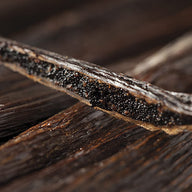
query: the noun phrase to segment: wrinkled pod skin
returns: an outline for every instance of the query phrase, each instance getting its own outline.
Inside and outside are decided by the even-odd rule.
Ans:
[[[110,71],[102,67],[83,61],[63,56],[50,52],[42,50],[9,40],[0,37],[0,62],[11,69],[20,73],[38,82],[50,87],[66,93],[95,108],[106,112],[118,118],[134,123],[152,131],[159,130],[163,130],[169,134],[177,134],[186,130],[192,130],[192,95],[190,94],[172,92],[164,90],[147,82],[137,80],[123,74],[118,74]]]

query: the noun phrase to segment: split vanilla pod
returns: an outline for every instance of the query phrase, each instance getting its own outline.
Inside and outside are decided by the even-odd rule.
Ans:
[[[25,45],[17,42],[2,38],[0,38],[0,63],[11,69],[20,73],[42,84],[66,93],[86,104],[98,109],[106,112],[118,118],[134,123],[152,131],[158,130],[162,130],[169,134],[177,134],[186,130],[192,130],[192,94],[178,93],[164,90],[147,82],[137,80],[131,77],[125,75],[112,72],[107,69],[88,62],[72,58]]]

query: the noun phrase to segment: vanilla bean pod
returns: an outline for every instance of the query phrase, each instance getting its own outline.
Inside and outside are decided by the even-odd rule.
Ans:
[[[111,114],[115,116],[142,126],[151,131],[161,129],[170,134],[176,134],[185,130],[192,130],[192,98],[191,94],[170,92],[157,87],[146,82],[140,81],[128,76],[111,72],[106,69],[84,61],[78,60],[28,46],[2,38],[0,38],[0,60],[2,64],[28,77],[45,85],[64,92],[74,97],[87,104]]]

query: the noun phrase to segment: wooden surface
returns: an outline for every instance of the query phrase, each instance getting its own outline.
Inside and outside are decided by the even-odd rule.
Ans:
[[[192,134],[188,132],[173,136],[160,132],[150,132],[133,124],[127,123],[84,105],[64,94],[38,84],[20,75],[0,66],[0,182],[1,186],[0,191],[137,191],[192,191],[192,162],[191,158]],[[136,64],[146,63],[146,58],[155,52],[159,54],[158,50],[163,46],[175,40],[192,29],[192,1],[136,0],[130,1],[126,0],[70,1],[44,1],[22,0],[2,0],[0,4],[1,35],[26,43],[67,55],[86,60],[108,67],[116,71],[133,74]],[[176,53],[174,63],[167,60],[164,65],[145,72],[137,78],[148,80],[170,90],[181,90],[191,93],[191,67],[190,52],[186,51],[183,56],[178,58]],[[172,67],[175,68],[173,76]]]

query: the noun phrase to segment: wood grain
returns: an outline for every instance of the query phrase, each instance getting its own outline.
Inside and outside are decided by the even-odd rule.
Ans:
[[[74,104],[76,100],[66,95],[53,90],[47,88],[31,81],[22,76],[11,71],[7,69],[0,65],[0,75],[1,73],[0,82],[0,88],[1,86],[0,93],[0,143],[4,142],[21,132],[34,125],[41,121],[42,121],[60,111]]]
[[[0,165],[1,169],[5,174],[0,173],[0,179],[3,184],[0,185],[0,191],[115,191],[132,191],[136,192],[161,191],[187,192],[192,191],[191,180],[192,171],[191,166],[191,133],[183,133],[176,136],[171,136],[158,132],[150,132],[142,128],[121,121],[81,104],[77,104],[70,109],[76,109],[75,117],[69,108],[57,115],[46,120],[44,125],[41,119],[37,118],[36,113],[45,116],[51,111],[51,107],[40,114],[41,105],[32,105],[26,114],[22,108],[22,103],[27,103],[28,99],[35,95],[34,103],[38,95],[44,95],[40,92],[42,87],[23,77],[4,68],[0,67],[0,89],[1,105],[11,106],[15,105],[15,109],[20,108],[22,114],[19,118],[18,109],[7,122],[11,122],[16,114],[15,122],[20,124],[17,130],[23,127],[28,118],[34,118],[34,125],[41,122],[41,128],[37,125],[30,129],[31,136],[26,131],[2,145],[0,152],[0,159],[6,166]],[[156,1],[146,0],[125,0],[71,1],[57,1],[15,0],[1,0],[0,5],[0,15],[1,27],[0,34],[32,45],[93,62],[107,66],[114,71],[125,72],[130,69],[129,74],[132,74],[132,70],[138,62],[147,63],[150,59],[160,53],[158,49],[191,29],[191,1],[170,1],[160,0]],[[169,90],[186,92],[191,93],[191,72],[185,68],[191,69],[190,52],[184,51],[180,56],[175,51],[172,60],[165,60],[162,65],[144,72],[139,78],[151,81],[159,86]],[[46,106],[51,100],[52,107],[57,100],[47,96]],[[157,54],[145,60],[142,59],[157,50]],[[72,120],[67,126],[64,119],[60,122],[62,117]],[[33,90],[31,96],[26,94],[26,90]],[[81,125],[81,130],[76,125],[78,118]],[[66,101],[61,101],[57,108],[63,107],[61,103]],[[8,124],[9,134],[13,131]],[[58,133],[69,133],[67,136]],[[94,116],[90,118],[89,113]],[[0,121],[3,123],[2,115]],[[45,9],[47,4],[49,9]],[[5,111],[4,115],[9,114]],[[67,115],[67,111],[71,116]]]
[[[10,191],[14,189],[17,191],[61,191],[65,190],[69,191],[73,191],[77,189],[80,191],[98,190],[97,186],[102,183],[102,190],[114,191],[128,189],[135,191],[139,191],[143,189],[144,191],[151,190],[156,186],[155,191],[165,190],[166,191],[173,190],[180,191],[190,187],[190,169],[191,163],[190,159],[191,137],[191,133],[186,133],[175,136],[169,136],[165,134],[157,132],[152,133],[143,129],[115,119],[99,111],[96,111],[80,103],[72,107],[23,133],[16,138],[10,141],[1,147],[0,154],[1,152],[2,171],[9,173],[5,179],[2,175],[2,183],[41,168],[52,164],[54,159],[59,162],[50,166],[43,170],[15,180],[11,185],[4,185],[3,191]],[[21,153],[16,151],[20,149],[26,158],[21,157],[18,161],[15,161]],[[151,179],[149,185],[144,184],[149,177]],[[176,179],[176,187],[172,182]],[[160,180],[165,181],[158,185]],[[30,161],[32,166],[27,166]],[[35,143],[41,143],[41,145],[35,145]],[[180,183],[178,187],[177,179]]]
[[[97,111],[83,104],[80,103],[68,109],[33,127],[24,132],[14,139],[1,146],[0,151],[0,184],[4,183],[14,178],[25,174],[31,171],[37,170],[62,159],[67,158],[73,155],[77,157],[82,153],[90,153],[87,151],[95,151],[102,149],[102,145],[113,142],[118,142],[116,147],[114,146],[113,150],[109,150],[109,154],[103,154],[103,158],[105,158],[118,150],[125,145],[126,141],[125,134],[137,126],[123,122],[103,113],[104,112]],[[21,157],[17,157],[19,153]],[[91,161],[97,160],[93,158]]]
[[[58,163],[43,170],[38,173],[35,173],[14,182],[2,190],[9,191],[16,189],[16,191],[56,191],[76,191],[74,190],[83,191],[98,191],[98,189],[102,191],[147,191],[151,190],[156,191],[190,191],[191,187],[191,162],[190,158],[191,154],[191,133],[187,133],[175,136],[170,136],[160,133],[152,133],[149,135],[145,133],[137,135],[132,129],[126,137],[126,141],[131,140],[126,147],[106,160],[103,160],[91,165],[89,164],[91,157],[90,155],[82,153],[77,159],[73,158],[68,158],[68,160],[63,160]],[[95,159],[95,153],[98,155],[97,151],[91,156]],[[142,135],[139,140],[138,135]],[[136,140],[132,139],[136,136]],[[103,187],[98,187],[100,185]]]

